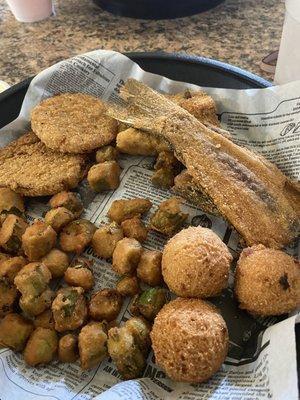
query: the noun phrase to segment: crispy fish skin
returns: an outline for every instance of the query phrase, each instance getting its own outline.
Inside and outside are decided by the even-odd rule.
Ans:
[[[188,170],[183,170],[180,174],[175,177],[174,181],[174,185],[171,190],[178,195],[186,199],[204,211],[213,215],[220,216],[220,214],[217,208],[209,196],[201,190],[200,191],[199,185],[197,186],[192,177],[187,171]]]
[[[59,153],[47,148],[37,137],[30,131],[0,150],[0,186],[8,187],[18,193],[28,196],[41,196],[54,194],[61,191],[76,187],[86,174],[87,170],[87,157],[82,155],[64,154]]]
[[[251,245],[261,243],[268,247],[280,248],[289,243],[296,237],[299,231],[299,218],[295,205],[299,200],[299,193],[294,194],[294,199],[290,199],[287,187],[289,180],[277,167],[259,155],[234,143],[224,135],[207,127],[186,111],[145,85],[130,78],[122,89],[121,94],[126,103],[122,106],[112,106],[109,110],[109,115],[138,129],[142,129],[166,139],[175,151],[175,155],[186,167],[193,180],[212,200],[222,215],[231,223],[244,239],[247,245]]]

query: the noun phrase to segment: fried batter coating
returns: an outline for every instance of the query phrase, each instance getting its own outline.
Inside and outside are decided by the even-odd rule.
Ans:
[[[85,219],[78,219],[65,226],[60,234],[59,241],[60,241],[60,245],[63,251],[70,252],[74,252],[78,254],[82,253],[87,246],[88,246],[91,241],[96,228],[91,222]]]
[[[97,150],[96,155],[96,162],[98,163],[102,163],[106,161],[112,161],[117,160],[119,151],[114,147],[110,145],[106,145],[108,146],[104,146]]]
[[[93,249],[97,255],[101,257],[106,259],[111,258],[116,246],[118,241],[124,238],[123,231],[121,228],[116,222],[112,222],[112,223],[102,226],[96,230],[93,236],[92,241],[92,245]]]
[[[51,226],[57,233],[61,231],[63,227],[70,223],[74,218],[75,218],[72,212],[64,207],[59,207],[54,209],[50,209],[46,214],[44,218],[45,218],[45,223]]]
[[[63,276],[65,272],[69,265],[69,258],[67,254],[59,249],[54,248],[52,249],[51,249],[49,253],[42,258],[41,261],[49,270],[50,271],[53,278],[58,278]]]
[[[31,322],[27,320],[20,315],[12,313],[5,316],[0,322],[0,344],[3,346],[8,347],[16,351],[22,351],[30,335],[33,330],[33,326]]]
[[[14,254],[18,254],[21,252],[22,242],[22,237],[28,225],[22,218],[12,214],[8,214],[4,221],[0,230],[0,245],[3,249],[9,253]]]
[[[58,340],[57,333],[52,329],[39,327],[34,330],[29,339],[25,348],[24,353],[24,360],[28,365],[33,366],[50,363],[53,360],[58,348]]]
[[[123,276],[118,282],[116,286],[116,290],[123,296],[131,296],[131,297],[139,293],[140,289],[137,277],[135,276]]]
[[[166,200],[161,203],[156,211],[152,216],[150,220],[150,228],[167,236],[171,236],[179,230],[184,223],[188,216],[188,214],[181,212],[180,205],[181,202],[179,198],[173,197],[167,200]]]
[[[64,279],[67,284],[71,286],[80,286],[86,291],[90,290],[94,285],[95,281],[94,280],[93,271],[92,273],[91,267],[93,263],[89,259],[82,257],[77,257],[72,263],[66,270],[64,275]]]
[[[244,309],[253,314],[264,316],[278,315],[291,312],[300,305],[300,273],[299,262],[289,255],[280,250],[270,249],[262,245],[258,245],[244,249],[240,256],[236,269],[235,280],[235,294],[240,304],[240,308]]]
[[[9,188],[0,188],[0,227],[8,214],[14,214],[18,216],[22,216],[25,210],[24,203],[22,196],[15,192]]]
[[[14,283],[23,296],[28,296],[35,297],[39,296],[42,292],[48,288],[48,284],[51,278],[51,274],[47,267],[42,263],[38,262],[34,262],[26,265],[18,272],[14,279]]]
[[[81,287],[68,287],[60,289],[57,293],[57,295],[52,304],[52,308],[53,316],[55,323],[55,331],[62,332],[70,330],[75,330],[83,325],[87,317],[87,308],[85,299],[83,295],[84,291]]]
[[[42,196],[51,195],[60,191],[70,189],[76,187],[86,174],[87,164],[88,159],[85,155],[68,154],[64,154],[53,151],[45,146],[31,131],[23,135],[19,138],[0,150],[0,186],[5,186],[9,187],[16,192],[28,196]]]
[[[165,151],[169,150],[169,145],[161,140],[144,132],[133,128],[129,128],[118,133],[116,140],[116,147],[121,153],[125,153],[135,155],[153,156],[161,151]]]
[[[22,295],[19,302],[20,307],[24,313],[28,315],[29,316],[36,316],[40,314],[50,307],[54,296],[54,292],[48,288],[48,289],[44,290],[40,295],[36,296],[28,296]]]
[[[120,179],[121,169],[119,165],[116,161],[106,161],[101,163],[93,165],[90,169],[88,173],[87,179],[90,186],[93,190],[100,193],[104,191],[117,189],[120,183]]]
[[[107,354],[107,343],[106,324],[99,322],[91,322],[83,327],[79,334],[78,342],[80,358],[81,368],[85,370],[90,369],[98,365],[104,358]]]
[[[33,321],[34,325],[36,328],[39,327],[50,329],[54,329],[55,327],[55,325],[52,311],[49,309],[48,309],[41,313],[42,314],[37,315]]]
[[[146,356],[148,352],[150,341],[149,335],[150,331],[148,326],[142,319],[136,318],[132,318],[125,323],[125,325],[120,328],[115,327],[110,329],[108,333],[108,342],[107,342],[109,354],[116,366],[118,371],[124,379],[132,379],[141,377],[146,364]]]
[[[143,251],[142,247],[138,241],[134,239],[130,238],[125,238],[118,242],[114,251],[112,259],[112,267],[114,271],[120,275],[129,275],[133,274],[136,269]]]
[[[90,152],[94,149],[98,148],[109,143],[116,138],[117,130],[117,122],[106,115],[106,106],[104,102],[97,97],[81,93],[63,93],[46,99],[35,106],[31,113],[31,123],[32,129],[45,145],[50,148],[63,153],[81,153]]]
[[[76,335],[72,334],[66,334],[60,338],[58,345],[58,358],[60,362],[67,363],[71,363],[75,362],[78,358],[79,357],[78,350],[78,338]]]
[[[63,191],[58,193],[53,196],[52,197],[49,202],[50,207],[53,208],[63,207],[67,209],[73,213],[76,218],[78,218],[81,214],[83,210],[83,205],[81,201],[79,193]]]
[[[118,291],[114,289],[102,289],[94,294],[91,299],[89,305],[89,312],[91,317],[95,320],[103,321],[101,320],[111,321],[115,319],[118,315],[122,307],[123,301],[122,297]]]
[[[148,230],[145,226],[143,222],[141,220],[139,216],[134,216],[133,218],[127,219],[121,223],[121,226],[126,237],[135,239],[141,243],[145,241],[146,241],[148,234]]]
[[[162,252],[154,250],[149,250],[145,249],[142,254],[137,268],[137,274],[138,278],[142,280],[142,281],[150,286],[156,286],[161,285],[163,281],[161,268]]]
[[[28,227],[22,236],[22,246],[25,254],[30,261],[34,261],[38,260],[47,254],[54,246],[56,242],[56,234],[55,230],[44,222],[40,220],[35,220],[32,225]]]
[[[173,380],[182,382],[197,383],[207,381],[213,374],[219,370],[226,357],[228,349],[228,333],[225,321],[216,309],[210,304],[198,299],[186,299],[178,298],[165,305],[156,317],[150,334],[156,362],[166,373]]]
[[[181,297],[194,297],[205,298],[219,295],[226,286],[227,288],[230,266],[232,257],[227,247],[213,230],[199,227],[191,227],[182,230],[169,240],[164,249],[162,260],[162,272],[164,280],[172,292]]]
[[[147,199],[135,198],[136,199],[122,200],[115,200],[112,204],[108,212],[108,217],[119,224],[123,221],[127,219],[147,213],[150,209],[152,205],[151,201]]]

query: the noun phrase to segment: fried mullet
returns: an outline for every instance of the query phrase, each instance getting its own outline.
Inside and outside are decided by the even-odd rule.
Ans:
[[[121,91],[122,96],[125,101],[124,105],[112,106],[109,110],[109,115],[138,129],[142,129],[166,140],[174,150],[177,158],[185,165],[195,184],[198,188],[209,196],[222,216],[228,220],[243,237],[247,245],[261,243],[268,247],[279,248],[289,243],[296,237],[299,230],[299,193],[286,176],[274,165],[261,156],[232,142],[224,133],[203,124],[188,112],[140,82],[130,78]]]

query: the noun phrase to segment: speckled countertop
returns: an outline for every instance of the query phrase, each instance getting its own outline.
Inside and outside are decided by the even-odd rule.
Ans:
[[[273,76],[260,70],[260,60],[279,46],[284,14],[284,3],[279,0],[228,0],[210,11],[190,17],[171,20],[149,21],[117,17],[101,10],[90,0],[54,0],[56,14],[46,20],[31,24],[20,23],[15,20],[4,0],[0,0],[0,78],[10,84],[16,83],[65,58],[96,49],[110,49],[122,52],[129,51],[159,51],[188,53],[213,58],[233,64],[269,79]]]

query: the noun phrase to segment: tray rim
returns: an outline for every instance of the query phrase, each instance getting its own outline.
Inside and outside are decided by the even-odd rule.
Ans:
[[[193,64],[200,64],[240,78],[248,83],[253,84],[258,88],[266,88],[272,86],[271,82],[259,76],[248,71],[233,65],[217,60],[200,56],[178,53],[156,52],[126,52],[123,54],[132,59],[138,60],[139,59],[157,59],[161,61],[183,62]],[[18,91],[28,87],[34,76],[32,76],[12,86],[1,93],[0,94],[0,102],[4,101],[7,97],[15,95]]]

